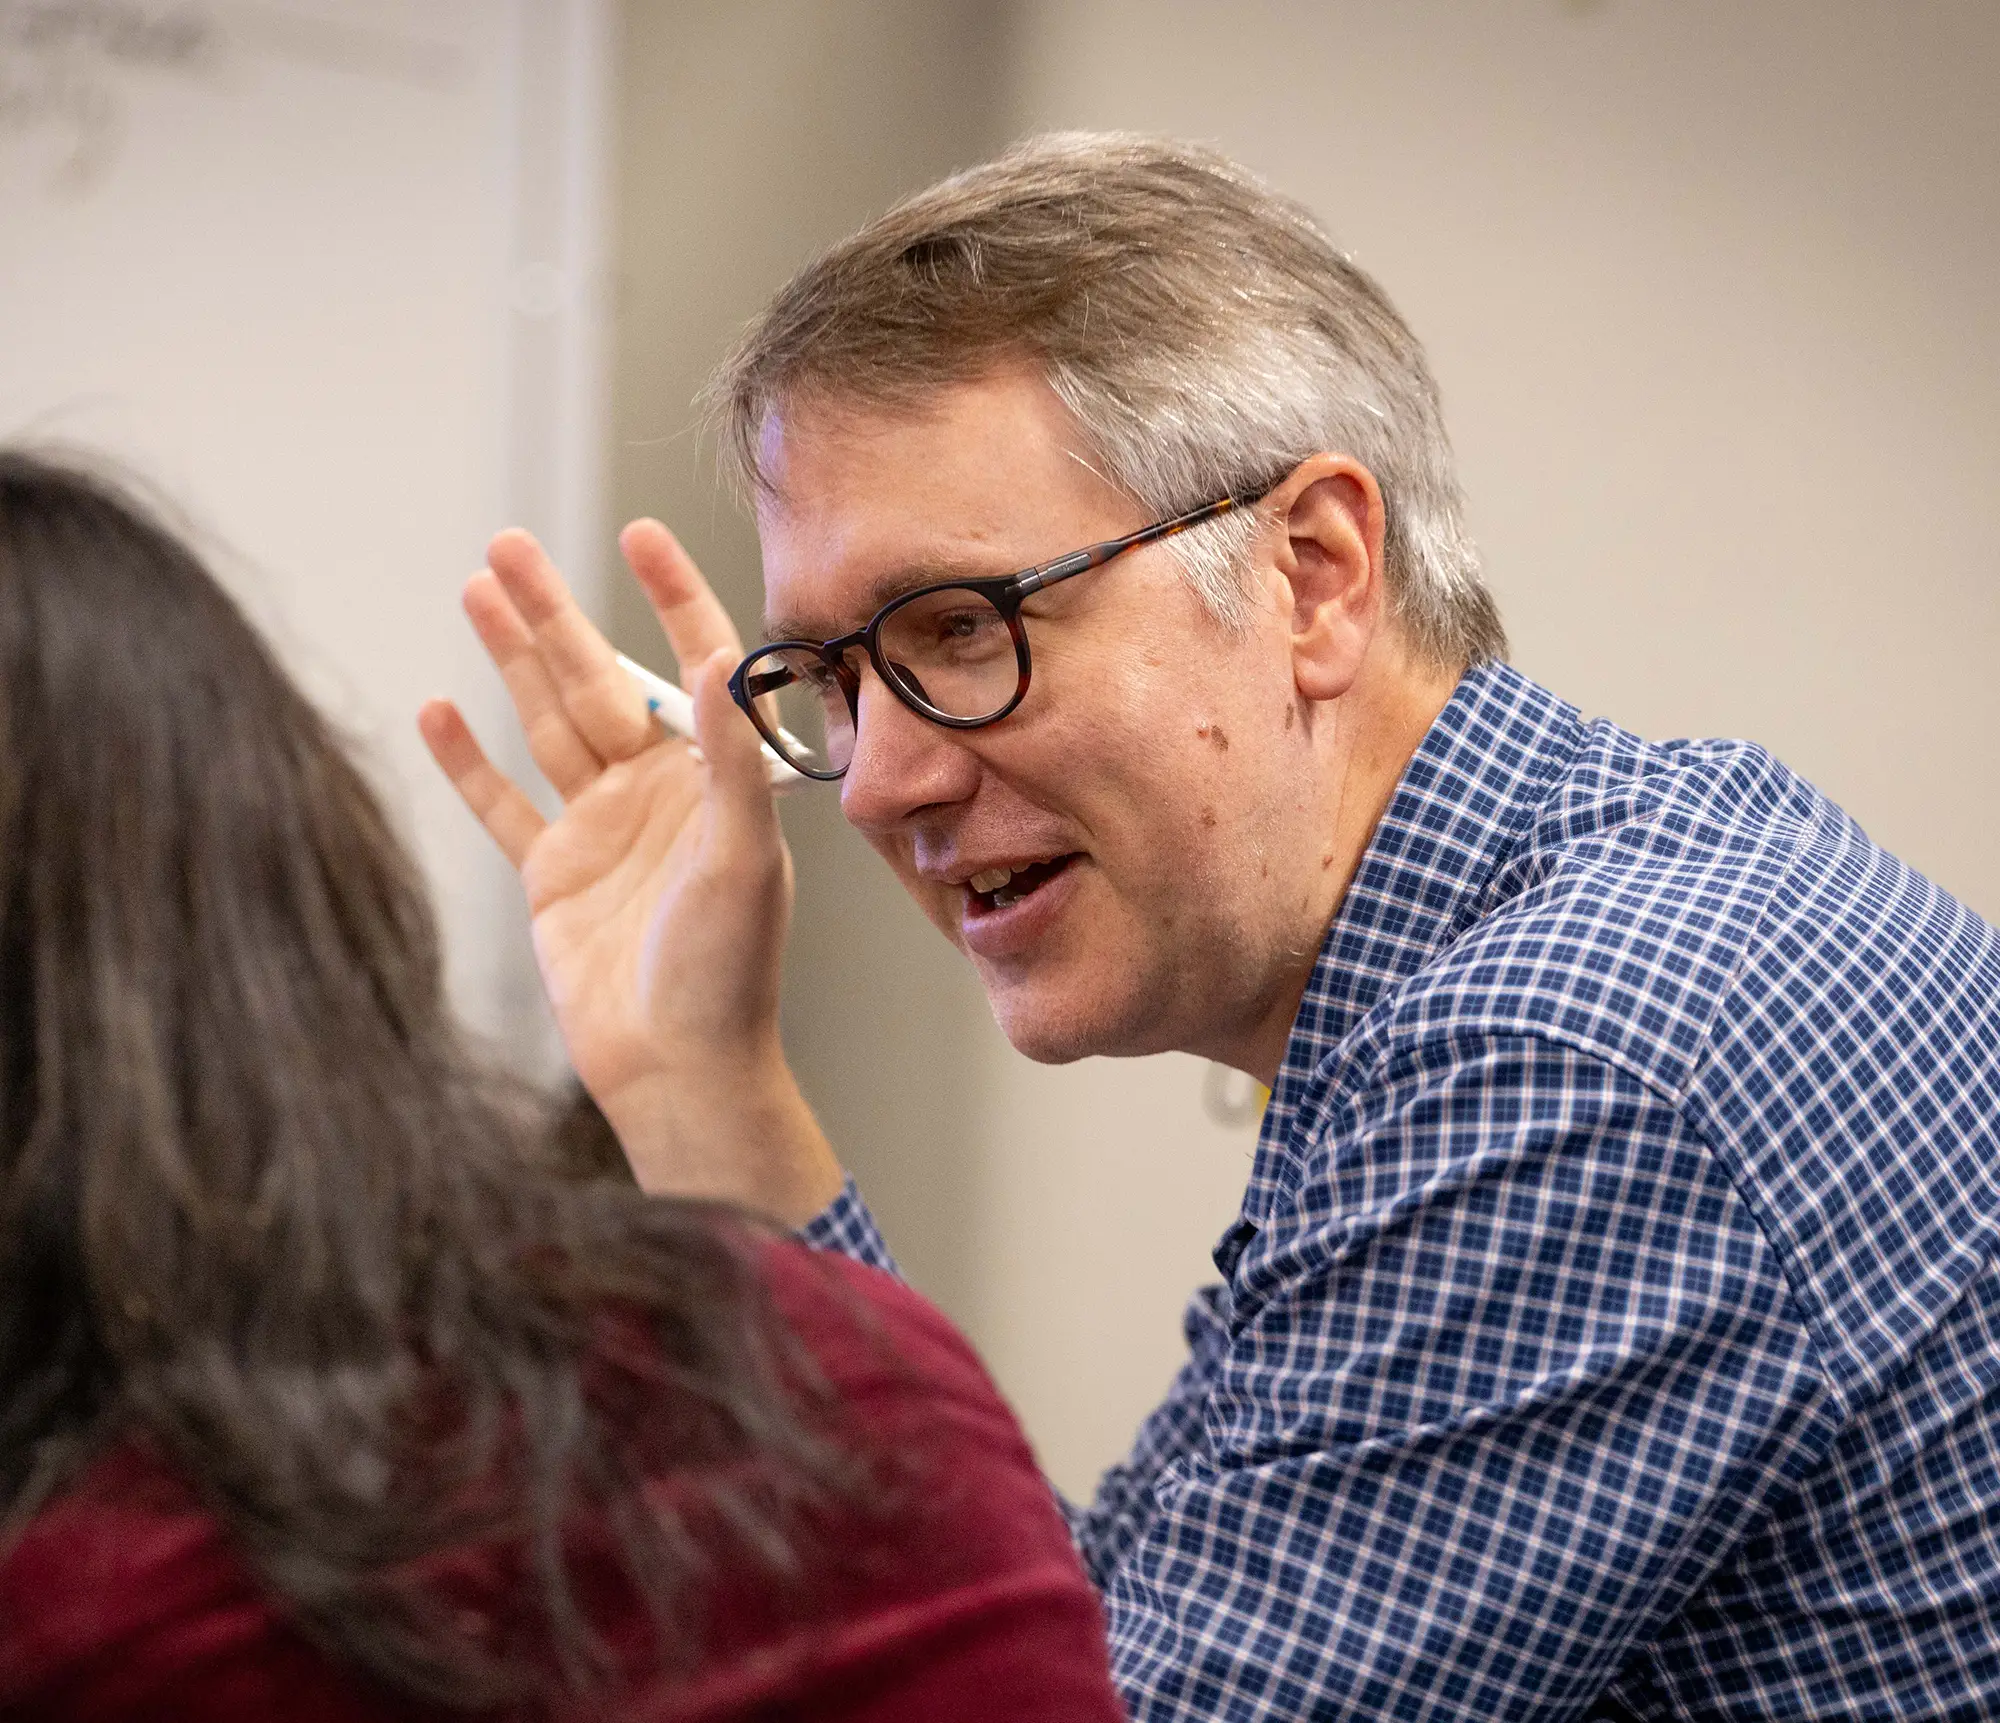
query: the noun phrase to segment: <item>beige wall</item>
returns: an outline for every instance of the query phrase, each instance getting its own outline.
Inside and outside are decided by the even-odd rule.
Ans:
[[[2000,600],[1992,504],[2000,437],[2000,9],[1986,0],[1651,0],[1240,4],[1063,0],[1030,6],[1014,125],[1135,125],[1212,138],[1304,198],[1385,283],[1429,346],[1442,381],[1479,536],[1524,668],[1646,734],[1743,733],[1765,741],[1847,803],[1874,833],[1988,913],[2000,915],[2000,808],[1988,759],[2000,714]]]
[[[712,460],[695,436],[691,399],[737,329],[803,260],[906,191],[990,151],[999,132],[991,68],[1005,57],[997,27],[1004,11],[975,0],[845,0],[837,7],[789,0],[629,0],[620,63],[621,122],[611,495],[617,520],[651,512],[673,524],[749,637],[762,609],[754,531],[716,486]],[[961,1315],[977,1290],[972,1254],[982,1233],[965,1193],[987,1111],[977,1047],[990,1028],[978,986],[842,821],[834,795],[806,793],[782,804],[800,875],[783,1022],[788,1046],[809,1095],[875,1202],[913,1278]],[[616,591],[609,617],[621,644],[648,663],[671,663],[658,627],[629,583]]]
[[[629,59],[618,500],[673,511],[751,617],[753,553],[684,437],[682,405],[735,319],[810,250],[902,188],[1014,131],[1057,125],[1133,126],[1213,139],[1309,202],[1390,290],[1428,344],[1444,386],[1480,538],[1525,670],[1644,733],[1752,734],[1824,784],[1878,836],[1987,913],[2000,915],[2000,810],[1990,753],[2000,736],[2000,596],[1990,502],[2000,451],[2000,14],[1989,0],[1599,0],[1371,0],[1198,4],[1185,0],[1034,0],[1017,6],[647,7]],[[1178,1359],[1177,1311],[1239,1194],[1252,1134],[1207,1120],[1192,1059],[1032,1067],[1004,1046],[961,970],[822,804],[793,806],[802,882],[788,1031],[808,1084],[918,1278],[966,1323],[1025,1416],[1057,1481],[1076,1489],[1118,1451]]]

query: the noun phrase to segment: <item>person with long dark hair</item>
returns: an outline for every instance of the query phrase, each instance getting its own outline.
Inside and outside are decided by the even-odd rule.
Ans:
[[[415,868],[342,745],[191,551],[116,488],[72,465],[0,453],[0,1716],[339,1719],[492,1714],[724,1719],[1115,1718],[1097,1606],[1018,1428],[950,1326],[889,1278],[807,1249],[743,1210],[560,1177],[549,1150],[553,1109],[481,1059],[446,1007],[437,931]]]

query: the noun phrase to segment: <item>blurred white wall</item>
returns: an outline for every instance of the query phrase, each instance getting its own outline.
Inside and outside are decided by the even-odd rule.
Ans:
[[[222,573],[364,750],[437,881],[461,1002],[533,1064],[551,1059],[514,879],[425,757],[412,718],[426,695],[452,691],[504,758],[513,745],[497,683],[457,610],[457,589],[497,525],[521,519],[550,539],[589,585],[601,565],[602,301],[612,8],[598,0],[331,0],[318,4],[0,3],[0,435],[108,450],[189,517]]]

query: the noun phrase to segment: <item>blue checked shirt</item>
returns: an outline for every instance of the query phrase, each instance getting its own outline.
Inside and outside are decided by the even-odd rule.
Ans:
[[[1191,1303],[1186,1367],[1072,1526],[1107,1608],[1116,1676],[1134,1719],[1980,1719],[2000,1718],[2000,940],[1759,748],[1732,741],[1652,744],[1575,711],[1504,665],[1470,672],[1410,763],[1327,937],[1291,1033],[1240,1218],[1215,1251],[1223,1280]],[[887,1267],[881,1239],[851,1185],[807,1235]]]

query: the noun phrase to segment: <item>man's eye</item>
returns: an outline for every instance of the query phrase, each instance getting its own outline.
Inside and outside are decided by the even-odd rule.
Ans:
[[[930,624],[937,638],[958,642],[970,641],[1005,632],[1005,622],[998,612],[986,605],[971,605],[937,613]]]

